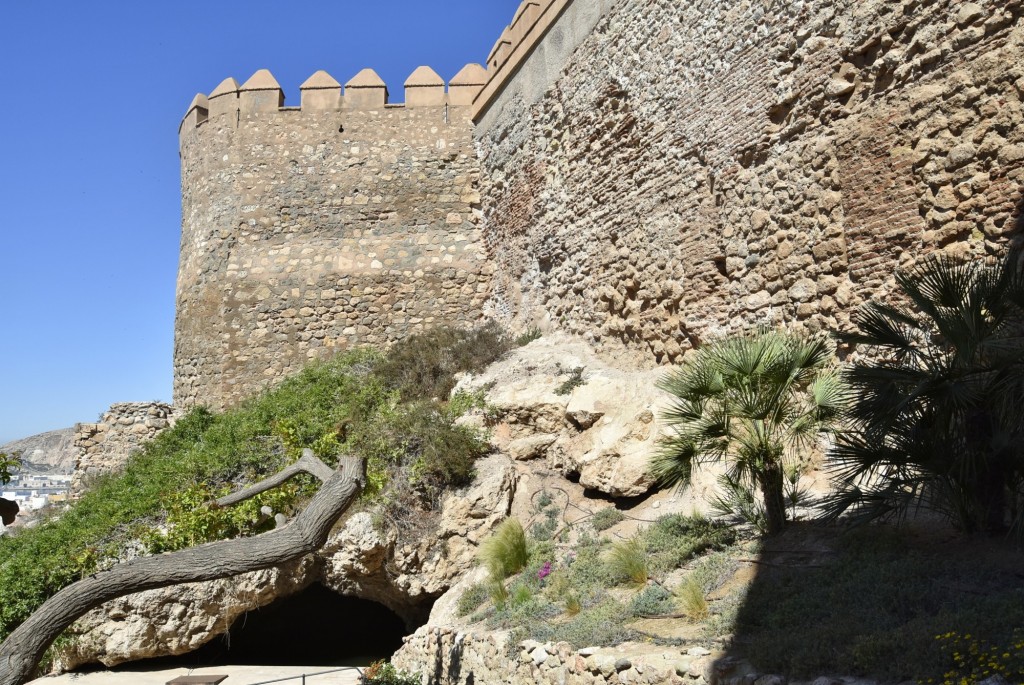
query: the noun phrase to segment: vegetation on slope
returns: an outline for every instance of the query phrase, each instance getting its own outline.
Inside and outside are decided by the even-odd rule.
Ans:
[[[255,534],[274,524],[259,512],[262,505],[287,514],[312,492],[312,483],[286,485],[231,509],[221,510],[206,504],[216,495],[267,476],[297,457],[302,448],[310,447],[329,464],[346,452],[366,457],[370,484],[363,496],[369,505],[378,505],[392,524],[427,518],[414,513],[434,508],[444,488],[466,484],[472,477],[472,461],[486,451],[486,442],[471,430],[454,424],[455,412],[436,393],[452,388],[452,376],[461,370],[479,369],[506,351],[510,345],[496,328],[487,327],[471,332],[440,330],[405,340],[386,355],[366,350],[348,353],[327,362],[317,363],[233,410],[219,414],[198,407],[134,455],[122,472],[99,479],[77,503],[39,526],[0,540],[0,638],[4,637],[48,597],[77,578],[120,559],[233,536]],[[413,510],[391,517],[385,513],[397,503]],[[466,397],[454,403],[465,408]]]

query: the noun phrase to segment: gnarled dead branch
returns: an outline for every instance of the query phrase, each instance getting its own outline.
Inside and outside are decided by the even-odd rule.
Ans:
[[[32,676],[46,650],[59,635],[83,614],[110,600],[130,594],[185,583],[215,580],[280,565],[316,551],[325,544],[331,529],[359,493],[364,483],[364,461],[353,457],[342,458],[337,469],[333,471],[309,452],[284,472],[309,472],[318,477],[327,476],[323,485],[302,512],[288,525],[254,537],[216,542],[165,554],[135,559],[91,575],[60,590],[45,602],[0,645],[0,685],[22,685]],[[271,481],[285,482],[278,475],[227,499],[236,502],[268,489],[262,486]]]

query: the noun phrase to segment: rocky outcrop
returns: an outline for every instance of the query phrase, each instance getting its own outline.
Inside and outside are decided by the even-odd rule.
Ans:
[[[0,446],[0,453],[19,453],[22,460],[21,471],[27,473],[69,474],[74,470],[78,454],[74,441],[75,428],[67,428],[46,432],[10,442]]]
[[[510,459],[499,454],[478,461],[476,479],[470,487],[450,495],[443,503],[436,535],[429,535],[415,543],[400,542],[394,532],[380,531],[371,513],[365,511],[352,514],[319,552],[291,565],[217,581],[181,585],[127,596],[110,602],[80,619],[71,630],[74,639],[62,650],[55,668],[66,670],[97,662],[110,666],[141,659],[187,653],[226,632],[238,617],[318,583],[341,594],[379,602],[401,617],[411,629],[425,622],[435,599],[451,587],[472,563],[476,543],[509,513],[516,487],[516,474]]]
[[[67,671],[96,661],[108,666],[151,657],[183,654],[196,649],[229,629],[236,618],[282,597],[304,589],[315,580],[316,559],[310,556],[286,567],[269,569],[222,580],[182,585],[130,595],[110,602],[80,619],[69,632],[72,638],[60,651],[55,668]]]
[[[490,421],[494,423],[491,439],[495,448],[521,463],[540,459],[551,469],[586,487],[614,497],[635,497],[649,492],[655,483],[646,467],[661,428],[656,416],[667,396],[655,386],[663,371],[622,371],[601,360],[585,342],[565,335],[552,335],[536,340],[488,368],[483,374],[462,381],[456,391],[485,393]]]

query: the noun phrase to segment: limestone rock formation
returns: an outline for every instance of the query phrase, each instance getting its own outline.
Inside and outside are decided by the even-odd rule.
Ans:
[[[317,582],[336,592],[382,603],[404,619],[410,627],[424,623],[433,600],[454,584],[472,562],[475,546],[510,510],[515,487],[515,474],[508,459],[499,454],[479,461],[477,479],[467,490],[449,495],[442,508],[439,534],[414,545],[399,545],[395,535],[378,530],[369,511],[351,515],[320,551],[284,567],[251,573],[229,579],[183,585],[135,594],[110,602],[80,618],[71,631],[74,638],[61,652],[54,668],[67,671],[96,661],[108,667],[147,658],[184,654],[227,632],[234,621],[242,615],[298,592]]]
[[[483,374],[463,380],[456,391],[477,392],[486,388],[486,398],[497,423],[493,431],[493,446],[518,461],[543,460],[548,467],[566,476],[577,478],[582,486],[616,497],[634,497],[648,493],[655,484],[646,467],[659,433],[658,412],[668,397],[655,387],[662,371],[625,371],[612,367],[581,340],[558,334],[536,340],[488,368]]]
[[[74,428],[65,428],[35,435],[10,442],[0,446],[0,452],[9,453],[20,453],[23,462],[21,470],[28,473],[70,474],[74,468],[77,457],[77,451],[74,444]]]
[[[310,555],[286,567],[269,569],[217,581],[189,584],[135,594],[108,603],[79,620],[70,632],[73,639],[60,652],[55,668],[69,670],[91,663],[99,662],[108,667],[145,658],[183,654],[196,649],[229,629],[234,621],[247,612],[269,604],[276,599],[302,590],[314,581],[316,560]]]

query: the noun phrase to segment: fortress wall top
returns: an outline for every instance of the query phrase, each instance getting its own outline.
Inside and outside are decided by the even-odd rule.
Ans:
[[[362,110],[373,110],[396,106],[389,103],[389,90],[385,82],[371,69],[364,69],[346,83],[344,87],[323,69],[316,72],[300,86],[301,108],[284,108],[285,95],[281,86],[269,70],[260,69],[241,85],[233,78],[224,79],[208,96],[199,94],[193,99],[178,130],[182,135],[199,127],[211,118],[228,115],[237,117],[263,113]],[[447,92],[444,79],[428,66],[418,67],[404,83],[405,107],[469,107],[486,82],[486,71],[480,64],[468,64],[454,77]]]
[[[1024,4],[1002,0],[752,0],[618,0],[605,7],[601,0],[574,0],[525,54],[526,38],[496,71],[474,104],[488,257],[495,269],[488,311],[514,328],[551,327],[588,337],[600,348],[647,365],[675,360],[699,342],[765,323],[805,330],[844,330],[861,301],[894,293],[894,273],[934,251],[995,260],[1024,227]],[[603,13],[578,43],[572,33]],[[549,2],[534,31],[558,2]]]
[[[384,344],[439,323],[470,325],[479,319],[487,293],[486,265],[479,233],[479,171],[467,106],[444,106],[447,96],[430,71],[418,71],[408,84],[418,105],[365,108],[351,106],[354,101],[384,103],[384,85],[365,72],[346,86],[344,107],[340,87],[327,73],[317,73],[302,85],[303,109],[280,109],[279,85],[264,71],[240,86],[230,81],[207,99],[196,97],[182,126],[182,235],[175,331],[174,404],[226,406],[295,371],[309,361],[360,344]],[[472,87],[472,68],[464,86]]]
[[[552,84],[566,66],[572,53],[591,33],[596,24],[612,5],[615,0],[522,0],[509,26],[504,30],[488,56],[488,80],[473,100],[472,117],[478,127],[487,127],[488,113],[502,108],[504,101],[524,98],[530,103],[536,101]]]

